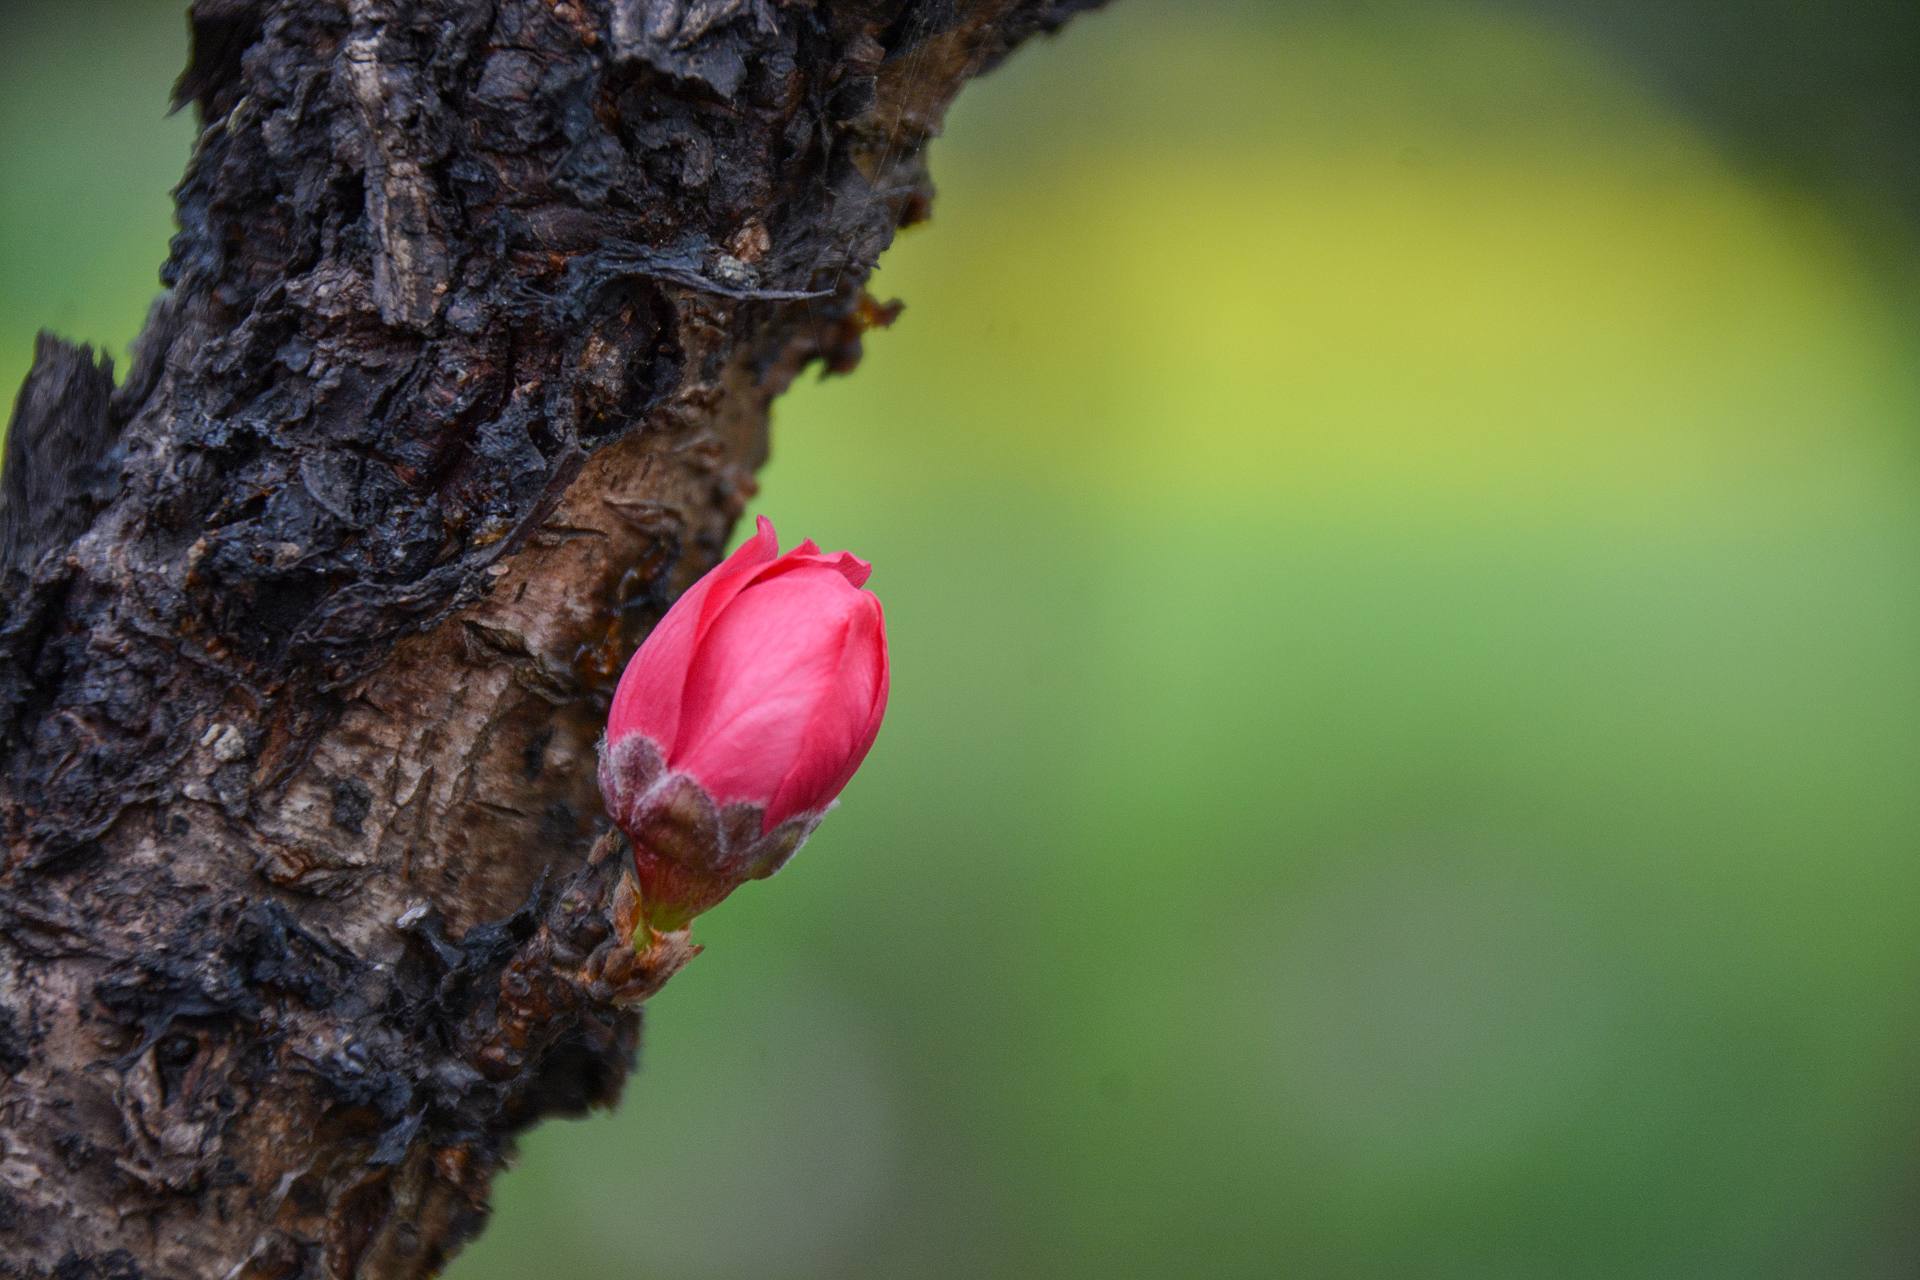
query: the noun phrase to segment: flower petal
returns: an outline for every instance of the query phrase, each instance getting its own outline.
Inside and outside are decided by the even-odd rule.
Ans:
[[[635,732],[646,734],[667,754],[672,752],[688,671],[704,634],[727,604],[751,581],[755,573],[776,561],[779,541],[772,522],[764,516],[757,519],[756,533],[725,560],[694,583],[672,606],[639,647],[622,676],[609,711],[607,737],[613,743]]]
[[[847,586],[843,577],[823,566],[800,564],[774,577],[761,577],[739,593],[706,634],[688,672],[671,763],[699,778],[721,803],[741,799],[764,807],[788,774],[819,704],[843,699],[838,668],[851,612],[857,609],[860,594]]]
[[[883,611],[877,597],[858,591],[837,658],[834,696],[820,701],[800,738],[793,764],[768,803],[764,824],[767,830],[797,814],[816,813],[825,809],[849,782],[873,744],[884,712],[890,685]]]

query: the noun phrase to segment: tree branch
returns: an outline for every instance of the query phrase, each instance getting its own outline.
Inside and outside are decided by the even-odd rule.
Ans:
[[[811,360],[850,370],[876,309],[861,285],[895,229],[930,207],[923,148],[960,85],[1091,0],[197,0],[192,59],[177,88],[204,126],[177,196],[180,230],[124,385],[86,352],[44,338],[14,414],[0,512],[0,1275],[41,1277],[400,1277],[432,1274],[484,1218],[489,1184],[517,1132],[542,1117],[612,1102],[632,1062],[639,999],[687,957],[636,959],[621,930],[623,849],[603,838],[593,752],[616,666],[679,588],[714,561],[766,455],[767,406]]]

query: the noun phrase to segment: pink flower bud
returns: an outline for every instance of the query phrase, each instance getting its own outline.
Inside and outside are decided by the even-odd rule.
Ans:
[[[772,874],[805,840],[863,761],[884,715],[889,683],[884,619],[878,598],[861,589],[872,567],[850,553],[824,554],[809,540],[780,556],[774,526],[762,516],[754,536],[677,600],[632,658],[615,692],[601,755],[600,782],[609,810],[634,845],[646,917],[658,927],[676,927],[721,900],[744,880]]]

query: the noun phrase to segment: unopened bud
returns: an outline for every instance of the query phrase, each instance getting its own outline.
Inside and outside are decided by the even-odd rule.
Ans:
[[[774,526],[762,517],[756,535],[679,598],[633,657],[617,687],[601,752],[600,782],[609,812],[633,844],[645,918],[657,930],[677,929],[748,880],[773,874],[811,834],[867,754],[885,712],[889,679],[883,614],[878,599],[862,588],[872,567],[849,553],[823,554],[810,540],[780,556]]]

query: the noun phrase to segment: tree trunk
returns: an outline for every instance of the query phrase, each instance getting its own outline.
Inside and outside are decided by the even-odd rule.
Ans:
[[[716,558],[765,458],[768,404],[809,361],[848,371],[877,308],[861,285],[895,229],[928,211],[923,147],[961,83],[1090,0],[197,0],[191,62],[178,87],[204,124],[178,197],[179,233],[124,385],[86,352],[44,338],[11,424],[0,520],[0,1275],[11,1277],[395,1277],[433,1274],[484,1219],[489,1183],[524,1126],[614,1100],[634,1057],[638,1002],[684,957],[637,961],[621,932],[624,849],[604,832],[592,758],[613,675],[668,599]]]

